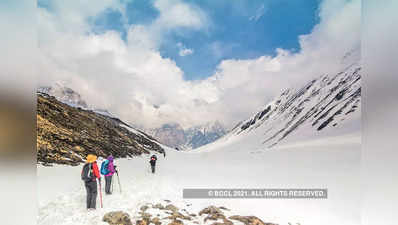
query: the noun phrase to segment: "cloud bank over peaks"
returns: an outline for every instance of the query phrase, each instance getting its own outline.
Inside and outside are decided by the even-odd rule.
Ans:
[[[276,49],[276,56],[263,56],[251,59],[228,59],[221,62],[212,76],[203,80],[188,81],[183,78],[184,72],[178,67],[173,59],[162,57],[158,47],[170,32],[177,32],[181,29],[187,30],[206,31],[211,21],[204,11],[195,5],[176,0],[171,1],[159,0],[154,2],[154,6],[160,13],[151,23],[127,25],[127,40],[123,40],[119,32],[109,30],[99,34],[90,31],[90,24],[86,18],[95,16],[110,8],[125,13],[125,3],[117,1],[102,1],[91,10],[84,10],[72,5],[76,1],[54,1],[51,8],[39,8],[39,60],[40,70],[39,85],[46,85],[59,81],[65,82],[67,86],[80,93],[87,102],[99,108],[108,109],[126,121],[147,128],[160,127],[162,124],[176,122],[186,127],[202,124],[210,120],[218,120],[229,126],[245,118],[256,111],[284,89],[325,73],[334,73],[340,69],[342,56],[360,43],[360,12],[361,4],[359,0],[348,1],[324,0],[319,11],[320,23],[314,27],[312,33],[298,37],[302,48],[296,53],[283,49]],[[181,44],[181,49],[185,49],[185,56],[192,52]]]

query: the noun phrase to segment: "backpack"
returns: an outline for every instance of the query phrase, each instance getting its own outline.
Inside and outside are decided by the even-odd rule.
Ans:
[[[86,182],[91,181],[93,178],[93,174],[92,167],[91,163],[87,163],[83,166],[81,174],[81,179]]]
[[[104,160],[106,161],[102,162],[100,171],[102,175],[106,175],[110,172],[108,168],[109,162],[109,160]]]

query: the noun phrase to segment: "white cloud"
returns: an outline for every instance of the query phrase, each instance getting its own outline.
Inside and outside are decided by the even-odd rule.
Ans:
[[[160,15],[157,19],[154,24],[160,29],[168,29],[178,27],[187,27],[193,29],[200,29],[206,26],[207,19],[205,13],[199,8],[189,4],[183,2],[179,0],[157,0],[153,5],[160,11]]]
[[[111,31],[100,34],[89,33],[90,26],[84,18],[95,15],[108,8],[123,11],[124,6],[119,3],[102,4],[94,9],[86,10],[71,8],[72,2],[57,1],[59,11],[51,12],[41,8],[39,15],[39,29],[40,49],[39,60],[41,68],[40,84],[47,84],[61,80],[80,93],[89,103],[101,108],[106,108],[120,116],[123,120],[146,127],[155,127],[167,122],[177,122],[185,126],[202,123],[208,120],[217,119],[231,125],[253,113],[284,88],[324,73],[331,73],[339,69],[341,58],[344,53],[359,45],[360,35],[360,0],[354,0],[349,2],[334,0],[325,0],[320,11],[321,21],[310,34],[300,37],[301,50],[297,54],[280,49],[275,57],[265,56],[249,60],[229,59],[221,62],[214,75],[205,80],[195,81],[187,81],[183,79],[183,72],[173,60],[161,56],[158,49],[166,33],[182,29],[205,30],[208,22],[206,15],[200,8],[177,0],[171,1],[159,0],[154,3],[160,14],[150,25],[135,25],[128,28],[127,42],[122,41],[120,33]],[[180,49],[186,49],[185,55],[191,51],[180,43]],[[65,3],[67,7],[63,10]]]
[[[180,41],[178,44],[177,42],[177,46],[179,49],[179,55],[183,57],[189,55],[193,54],[194,52],[194,50],[192,49],[186,48]]]
[[[170,32],[177,31],[182,29],[189,30],[196,30],[207,29],[209,22],[205,13],[199,8],[191,4],[185,3],[179,0],[158,0],[154,2],[155,8],[159,11],[159,15],[150,25],[134,25],[128,28],[128,41],[136,46],[140,46],[144,48],[150,48],[154,50],[158,49],[164,40],[164,36]],[[185,53],[189,53],[189,49]]]
[[[180,57],[181,56],[185,56],[190,55],[194,53],[194,50],[192,49],[183,48],[185,49],[181,49],[179,52]]]

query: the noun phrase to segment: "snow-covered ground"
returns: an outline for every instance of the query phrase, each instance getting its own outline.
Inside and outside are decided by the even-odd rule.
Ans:
[[[360,134],[348,134],[340,137],[327,137],[279,145],[269,150],[263,150],[244,141],[226,139],[203,147],[197,151],[179,152],[169,149],[165,158],[158,154],[157,173],[152,175],[149,170],[149,155],[130,159],[115,160],[119,168],[122,193],[118,190],[117,179],[114,184],[114,194],[110,196],[103,196],[104,208],[99,208],[99,197],[96,211],[87,212],[85,208],[85,190],[80,177],[81,167],[60,166],[48,167],[38,166],[38,187],[39,207],[38,224],[46,225],[61,224],[103,224],[102,217],[107,211],[122,210],[133,216],[138,212],[140,206],[146,203],[160,203],[166,199],[171,200],[175,205],[196,212],[210,205],[223,206],[232,209],[231,214],[248,215],[255,215],[264,221],[282,224],[321,225],[349,225],[360,224],[360,194],[359,189],[360,145]],[[277,199],[182,199],[182,188],[328,188],[328,199],[291,199],[287,200]]]

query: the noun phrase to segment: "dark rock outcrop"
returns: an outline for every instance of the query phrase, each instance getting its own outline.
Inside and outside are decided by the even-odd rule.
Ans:
[[[96,113],[92,111],[73,107],[59,101],[54,97],[42,93],[38,93],[37,98],[37,162],[45,165],[49,165],[54,163],[61,164],[77,165],[85,160],[86,154],[96,154],[97,156],[106,157],[111,154],[117,158],[137,156],[152,151],[156,151],[160,153],[164,151],[156,141],[156,140],[142,132],[134,129],[120,120]]]

